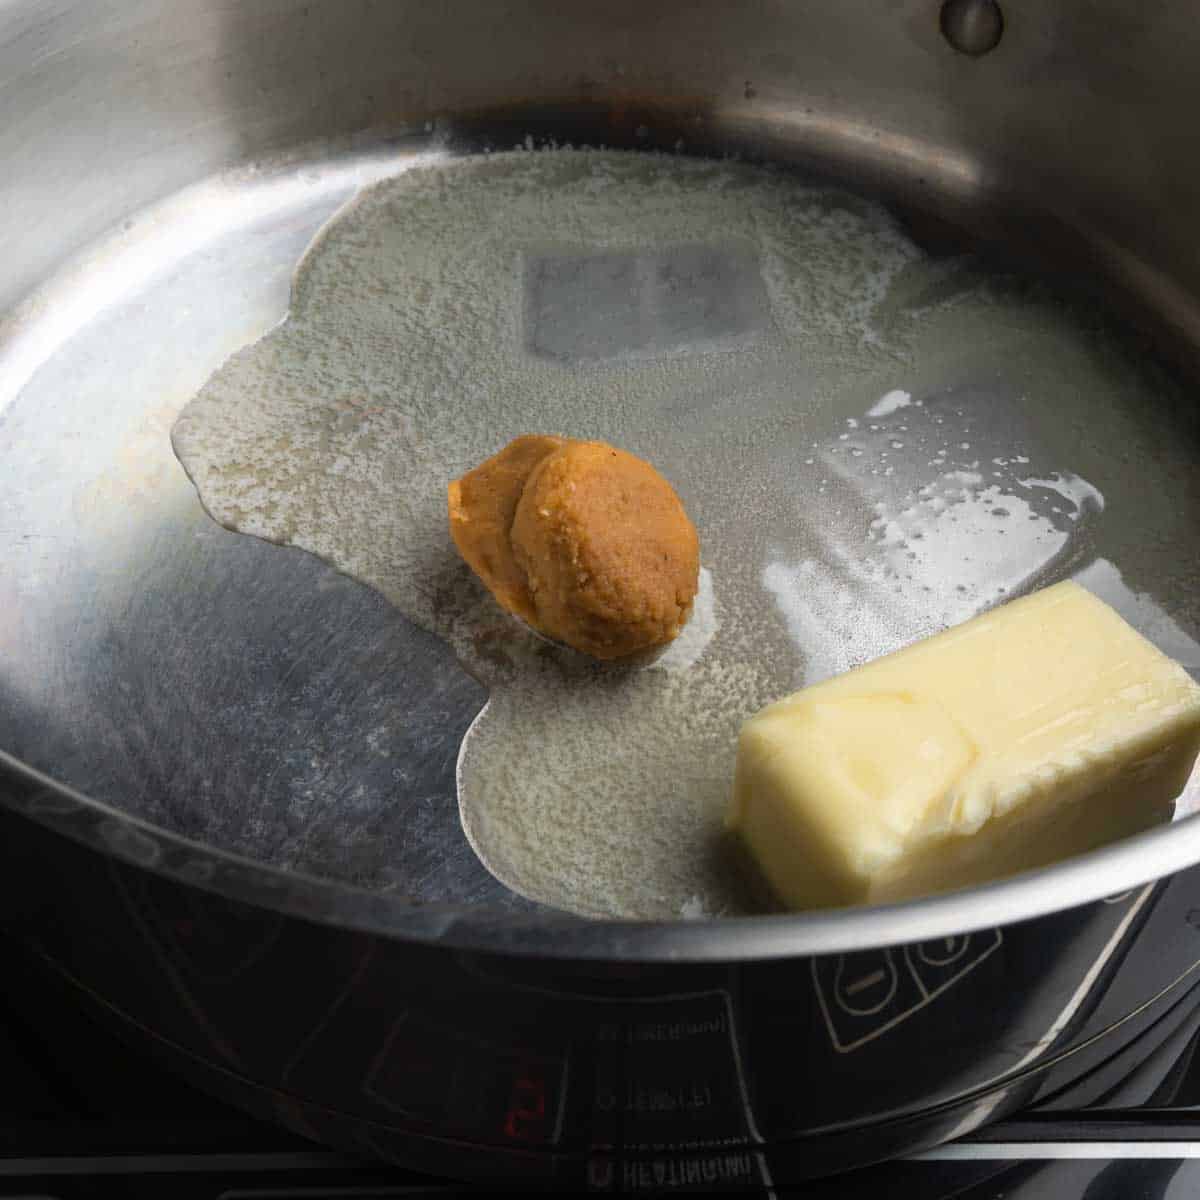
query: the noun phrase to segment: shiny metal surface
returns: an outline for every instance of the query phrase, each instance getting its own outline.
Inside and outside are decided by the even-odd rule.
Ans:
[[[0,546],[0,743],[11,756],[6,800],[50,827],[184,882],[329,922],[457,945],[574,956],[714,960],[850,950],[980,929],[1099,899],[1200,861],[1200,827],[1191,821],[1027,879],[891,910],[677,925],[585,923],[530,907],[495,884],[457,835],[452,766],[458,739],[484,699],[478,685],[371,593],[306,558],[214,528],[172,460],[166,436],[173,415],[221,359],[283,316],[289,272],[310,236],[356,186],[417,158],[553,134],[615,145],[754,154],[829,172],[887,193],[899,203],[1072,263],[1086,257],[1098,278],[1115,284],[1175,351],[1200,341],[1200,256],[1187,221],[1200,199],[1200,176],[1179,129],[1198,88],[1187,55],[1196,35],[1186,15],[1168,6],[1006,3],[1004,40],[978,61],[954,53],[939,29],[939,6],[916,0],[888,8],[856,0],[827,6],[460,4],[185,5],[164,3],[11,4],[0,12],[0,163],[0,305]],[[378,729],[393,757],[363,760],[349,727]],[[393,793],[411,819],[400,821],[379,800]]]

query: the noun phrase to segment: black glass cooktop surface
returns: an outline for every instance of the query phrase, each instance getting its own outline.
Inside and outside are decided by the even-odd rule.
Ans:
[[[498,1194],[506,1188],[466,1185],[354,1159],[242,1115],[175,1078],[77,1008],[62,987],[20,949],[5,942],[6,982],[0,994],[0,1196],[55,1200],[170,1197],[174,1200],[301,1200]],[[888,1200],[1159,1200],[1200,1195],[1200,1009],[1149,1055],[1139,1055],[1136,1046],[1039,1110],[926,1154],[822,1182],[746,1187],[746,1175],[717,1160],[696,1179],[674,1179],[670,1167],[647,1162],[626,1164],[610,1178],[592,1180],[595,1190],[647,1195],[716,1190],[816,1198],[887,1195]]]

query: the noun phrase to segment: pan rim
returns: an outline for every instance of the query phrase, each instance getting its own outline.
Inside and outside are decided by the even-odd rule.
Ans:
[[[665,964],[737,963],[834,955],[920,942],[1025,922],[1116,897],[1200,863],[1200,823],[1190,816],[1054,865],[960,891],[887,905],[804,912],[668,921],[593,919],[548,909],[532,913],[508,913],[474,905],[420,905],[396,893],[380,892],[279,868],[187,839],[72,788],[0,751],[0,806],[103,856],[185,886],[196,887],[226,899],[354,933],[446,949],[565,961]]]

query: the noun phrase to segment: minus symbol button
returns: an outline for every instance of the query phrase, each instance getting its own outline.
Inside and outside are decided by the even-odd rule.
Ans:
[[[847,996],[854,996],[886,980],[886,973],[882,970],[877,970],[856,980],[845,988]]]
[[[866,1017],[882,1011],[895,996],[899,983],[898,973],[888,951],[871,951],[839,958],[835,967],[833,983],[833,995],[835,1006],[848,1015]]]

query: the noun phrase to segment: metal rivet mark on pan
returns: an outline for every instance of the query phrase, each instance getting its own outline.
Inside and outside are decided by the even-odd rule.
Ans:
[[[941,9],[940,25],[943,36],[956,51],[972,56],[980,56],[993,50],[1000,41],[1004,28],[1003,14],[995,0],[948,0]]]

